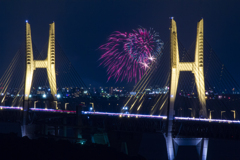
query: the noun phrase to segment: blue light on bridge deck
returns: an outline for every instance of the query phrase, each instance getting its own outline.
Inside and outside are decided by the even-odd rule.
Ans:
[[[61,97],[60,94],[57,94],[57,98],[60,98]]]
[[[30,94],[29,97],[30,98],[33,96]]]
[[[26,23],[28,23],[28,20],[26,20]]]
[[[128,107],[123,107],[123,110],[128,110]]]
[[[18,110],[22,110],[24,108],[20,107],[8,106],[0,106],[1,111],[3,109],[9,109]]]
[[[49,109],[40,108],[30,108],[30,110],[35,111],[49,112],[54,112],[63,113],[67,113],[70,114],[68,113],[75,114],[76,112],[77,111],[63,110]]]
[[[43,94],[43,98],[46,98],[46,94]]]

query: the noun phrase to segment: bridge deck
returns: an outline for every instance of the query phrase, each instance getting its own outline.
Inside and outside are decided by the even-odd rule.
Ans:
[[[89,115],[99,115],[116,116],[120,117],[137,118],[143,118],[160,119],[167,119],[167,116],[155,115],[136,114],[115,113],[107,112],[98,112],[82,111],[82,114]],[[227,123],[240,124],[240,121],[238,120],[234,120],[216,119],[199,118],[187,117],[174,117],[174,120],[187,121],[204,122],[215,123],[213,122],[222,123]],[[30,108],[31,111],[38,112],[44,112],[57,113],[76,114],[76,111],[64,110],[49,109],[39,108]],[[23,108],[21,107],[1,106],[0,106],[0,110],[23,110]]]

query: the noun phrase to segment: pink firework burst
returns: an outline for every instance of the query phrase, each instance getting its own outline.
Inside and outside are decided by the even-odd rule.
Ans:
[[[151,63],[155,60],[160,53],[163,47],[163,42],[159,38],[159,34],[151,29],[148,31],[144,28],[141,27],[136,30],[133,30],[133,33],[124,33],[117,31],[110,35],[107,43],[99,47],[100,49],[104,51],[100,58],[102,61],[100,65],[107,67],[108,79],[109,81],[112,77],[117,81],[121,80],[122,82],[125,78],[129,83],[135,79],[135,83],[140,80],[142,76]]]

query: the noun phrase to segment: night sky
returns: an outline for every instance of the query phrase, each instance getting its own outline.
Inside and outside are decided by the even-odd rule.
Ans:
[[[213,0],[209,1],[187,0],[167,0],[163,1],[159,0],[148,0],[144,1],[136,0],[82,0],[68,1],[60,0],[56,1],[50,0],[18,0],[14,1],[6,0],[0,0],[0,51],[1,61],[0,66],[1,70],[5,70],[9,64],[14,55],[25,40],[25,20],[28,20],[31,26],[32,34],[32,40],[40,52],[48,40],[48,36],[49,24],[54,21],[56,25],[56,39],[86,84],[92,83],[93,85],[110,86],[125,86],[127,81],[115,83],[114,78],[107,82],[106,68],[99,66],[100,61],[98,60],[102,52],[97,48],[106,42],[108,36],[114,31],[129,32],[136,28],[140,25],[148,29],[151,27],[159,33],[162,40],[165,41],[169,40],[169,26],[170,24],[169,17],[173,16],[177,23],[178,31],[178,37],[185,47],[188,48],[196,38],[196,29],[197,23],[203,16],[204,20],[204,35],[207,40],[220,59],[225,65],[236,81],[240,84],[240,77],[239,73],[240,63],[238,63],[240,59],[239,47],[240,45],[240,1],[225,1]],[[132,83],[127,85],[133,85]]]

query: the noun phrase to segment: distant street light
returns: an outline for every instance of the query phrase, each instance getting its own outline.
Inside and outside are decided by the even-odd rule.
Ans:
[[[210,110],[209,119],[212,119],[212,117],[211,113],[215,111],[214,110]]]
[[[221,120],[222,118],[222,114],[227,111],[221,111]]]
[[[234,121],[236,117],[236,113],[235,110],[232,110],[230,111],[234,113]]]
[[[67,105],[70,103],[65,103],[65,110],[67,110]]]
[[[36,103],[39,101],[34,101],[34,108],[36,108]]]
[[[191,117],[195,117],[193,116],[193,112],[192,108],[188,108],[191,112]]]
[[[58,101],[54,101],[56,106],[55,107],[57,111],[58,109]]]
[[[94,103],[92,102],[89,103],[92,104],[92,110],[95,111],[94,107]]]

